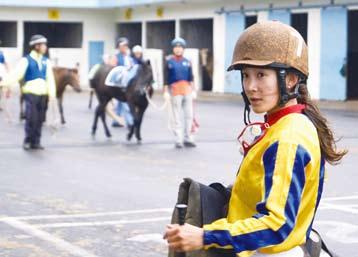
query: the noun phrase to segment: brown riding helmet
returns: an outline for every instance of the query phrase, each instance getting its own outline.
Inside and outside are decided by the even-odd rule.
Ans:
[[[232,63],[227,70],[242,69],[242,67],[246,65],[257,66],[265,66],[281,68],[292,68],[298,71],[307,77],[308,77],[308,51],[306,43],[298,31],[290,26],[277,21],[267,21],[257,23],[251,26],[244,31],[238,40],[235,46]]]

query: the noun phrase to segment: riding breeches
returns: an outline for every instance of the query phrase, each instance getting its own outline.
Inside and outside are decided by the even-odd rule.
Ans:
[[[191,93],[186,95],[177,95],[171,97],[172,105],[174,129],[174,134],[176,138],[176,143],[182,143],[183,141],[189,142],[193,142],[193,137],[191,133],[191,129],[193,120],[193,99]],[[184,118],[183,120],[182,112],[184,114]],[[184,130],[184,139],[183,137],[183,128]],[[181,125],[183,124],[182,119],[184,122],[184,126]]]

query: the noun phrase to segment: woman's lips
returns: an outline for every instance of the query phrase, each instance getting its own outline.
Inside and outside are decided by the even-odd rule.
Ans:
[[[257,98],[253,97],[248,99],[251,100],[249,101],[253,104],[259,103],[259,102],[263,100],[261,98]]]

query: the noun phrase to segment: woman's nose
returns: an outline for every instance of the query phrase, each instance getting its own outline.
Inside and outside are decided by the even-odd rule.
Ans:
[[[242,83],[244,83],[244,87],[246,92],[256,92],[257,90],[257,81],[254,79],[247,79]]]

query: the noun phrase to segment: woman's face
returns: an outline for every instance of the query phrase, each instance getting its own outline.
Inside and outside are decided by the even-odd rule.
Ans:
[[[248,98],[252,108],[255,113],[265,113],[274,110],[277,106],[279,99],[279,90],[276,71],[272,69],[256,67],[245,67],[242,71],[243,80],[243,84],[244,90]]]

